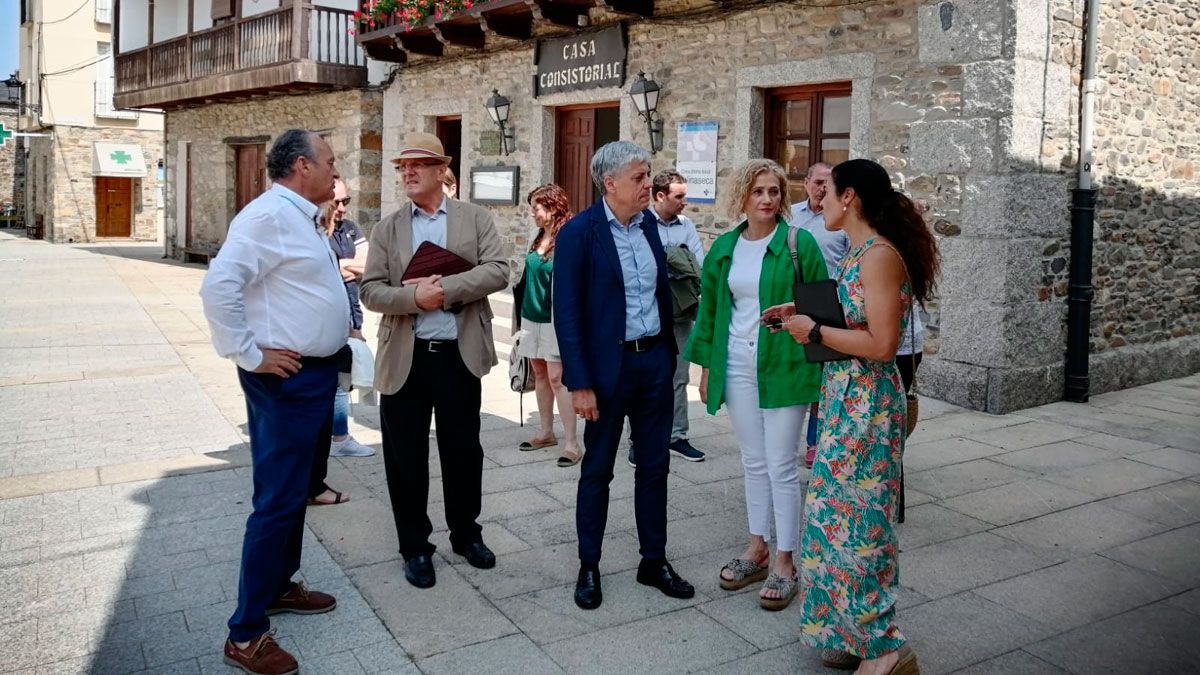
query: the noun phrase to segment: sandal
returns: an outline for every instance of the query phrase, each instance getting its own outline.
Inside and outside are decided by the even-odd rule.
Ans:
[[[574,453],[574,454],[564,451],[556,461],[556,466],[563,468],[568,468],[577,464],[582,460],[582,453]]]
[[[551,437],[539,439],[535,438],[528,441],[524,441],[520,443],[518,449],[523,452],[531,451],[557,445],[557,439],[552,436]]]
[[[842,670],[853,670],[857,669],[862,659],[856,655],[844,651],[831,649],[825,649],[821,651],[821,659],[822,663],[825,667]]]
[[[787,608],[798,593],[798,576],[786,577],[771,573],[763,584],[763,590],[774,590],[779,591],[781,597],[771,598],[759,597],[760,607],[770,611],[778,611]]]
[[[332,492],[335,497],[334,501],[320,501],[315,498],[310,498],[307,502],[308,505],[315,506],[336,505],[348,502],[350,498],[335,490],[328,488],[327,491]]]
[[[764,557],[762,564],[740,558],[735,558],[721,568],[719,575],[719,583],[721,588],[725,590],[739,590],[751,584],[762,580],[767,577],[769,557]],[[733,575],[734,579],[725,579],[724,570],[729,570]]]

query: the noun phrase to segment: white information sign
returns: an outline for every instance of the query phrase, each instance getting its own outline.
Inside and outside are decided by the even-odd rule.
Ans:
[[[716,202],[716,192],[718,121],[698,121],[696,122],[679,122],[678,127],[678,149],[676,169],[687,181],[687,197],[689,202],[710,204]]]

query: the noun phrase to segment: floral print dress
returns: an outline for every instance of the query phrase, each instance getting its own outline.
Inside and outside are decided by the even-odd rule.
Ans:
[[[898,585],[897,540],[893,525],[899,495],[901,459],[906,435],[906,402],[896,363],[852,358],[825,364],[820,407],[821,432],[817,454],[805,499],[804,522],[799,560],[803,594],[802,639],[809,646],[848,652],[868,660],[898,648],[906,641],[893,621]],[[849,329],[866,329],[865,296],[860,277],[860,261],[875,243],[893,249],[890,244],[871,239],[848,253],[839,269],[839,295]],[[901,288],[902,314],[900,330],[905,330],[912,300],[911,286],[906,279]]]

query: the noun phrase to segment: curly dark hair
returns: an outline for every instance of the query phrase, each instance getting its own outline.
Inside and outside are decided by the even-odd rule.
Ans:
[[[267,159],[267,166],[268,176],[273,182],[291,176],[296,160],[300,157],[305,157],[311,161],[316,162],[316,151],[313,145],[314,133],[301,129],[288,129],[277,138],[270,149]]]
[[[570,209],[568,196],[564,189],[556,184],[551,183],[542,185],[531,191],[527,197],[527,203],[532,207],[535,203],[539,204],[548,211],[552,219],[550,227],[541,229],[531,244],[530,251],[536,250],[544,237],[550,237],[550,244],[544,257],[549,258],[554,248],[556,236],[564,224],[575,215]]]
[[[928,226],[910,198],[893,189],[888,172],[876,162],[865,159],[853,159],[836,165],[832,170],[832,180],[836,194],[840,196],[848,189],[853,188],[861,203],[862,216],[878,234],[892,243],[898,251],[908,271],[912,286],[914,297],[923,303],[932,298],[940,268],[940,256],[937,244]]]

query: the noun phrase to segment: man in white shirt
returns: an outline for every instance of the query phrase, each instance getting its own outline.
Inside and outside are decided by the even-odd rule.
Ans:
[[[225,661],[249,672],[267,675],[296,672],[297,661],[273,641],[267,615],[282,612],[313,614],[335,609],[336,599],[290,581],[300,566],[302,536],[310,478],[316,461],[326,461],[329,449],[337,375],[350,328],[350,309],[341,274],[320,223],[318,205],[333,198],[337,174],[332,150],[316,133],[292,128],[279,136],[267,157],[268,176],[275,183],[232,219],[227,238],[202,281],[200,293],[216,352],[235,362],[247,405],[254,482],[253,511],[247,520],[243,545],[237,609],[229,621],[229,637],[224,646]]]
[[[831,180],[831,165],[819,161],[808,169],[805,180],[805,188],[808,199],[791,206],[791,225],[805,230],[813,235],[824,258],[830,279],[837,279],[837,270],[849,247],[849,240],[844,231],[827,231],[821,204]],[[817,440],[817,424],[818,404],[814,403],[809,407],[806,438],[807,446],[805,456],[805,464],[810,469],[815,459]]]

